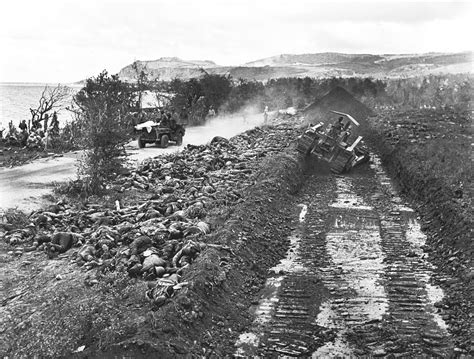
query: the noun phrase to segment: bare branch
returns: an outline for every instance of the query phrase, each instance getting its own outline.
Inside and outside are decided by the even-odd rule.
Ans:
[[[51,88],[46,85],[43,90],[40,98],[38,106],[36,109],[30,108],[30,111],[32,115],[32,120],[41,121],[45,114],[55,109],[60,109],[64,106],[66,101],[70,98],[71,94],[71,89],[65,86],[58,84],[55,88]]]

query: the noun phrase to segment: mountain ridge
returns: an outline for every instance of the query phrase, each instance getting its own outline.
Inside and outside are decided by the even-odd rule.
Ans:
[[[353,54],[332,52],[297,54],[282,54],[253,61],[237,66],[221,66],[210,60],[183,60],[177,57],[162,57],[155,60],[137,61],[122,68],[119,73],[119,77],[126,81],[136,81],[137,73],[134,63],[139,70],[145,70],[151,79],[170,80],[177,78],[182,80],[201,76],[205,73],[224,75],[229,75],[235,78],[264,81],[275,78],[286,77],[362,77],[385,78],[411,77],[423,75],[447,73],[473,73],[473,52],[466,51],[456,53],[432,52],[417,54]]]

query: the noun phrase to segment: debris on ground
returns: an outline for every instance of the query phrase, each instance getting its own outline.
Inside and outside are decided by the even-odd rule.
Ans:
[[[149,281],[158,279],[157,286],[146,295],[153,302],[160,305],[178,289],[181,275],[205,248],[212,247],[226,251],[231,249],[218,244],[206,243],[206,236],[214,230],[209,214],[221,207],[226,208],[241,202],[245,189],[253,183],[252,175],[257,170],[260,159],[281,151],[292,143],[296,137],[293,125],[279,124],[270,129],[256,128],[230,139],[216,137],[209,144],[197,146],[189,145],[180,153],[148,159],[144,161],[136,168],[118,176],[110,186],[110,191],[122,195],[109,206],[98,203],[85,203],[81,206],[62,201],[41,211],[33,212],[25,225],[13,226],[7,221],[0,223],[0,238],[14,247],[16,255],[32,250],[45,251],[50,258],[65,254],[86,270],[97,268],[103,271],[123,270],[133,277],[139,277]]]

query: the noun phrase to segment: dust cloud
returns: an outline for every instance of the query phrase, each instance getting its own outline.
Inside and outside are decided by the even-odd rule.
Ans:
[[[138,145],[136,140],[129,143],[126,147],[129,157],[131,161],[139,162],[147,158],[180,151],[189,144],[196,145],[202,145],[211,141],[215,136],[219,136],[229,138],[250,129],[263,124],[264,118],[262,113],[255,113],[254,109],[250,107],[236,114],[224,116],[218,116],[209,120],[205,125],[190,127],[186,127],[186,132],[183,141],[183,145],[179,147],[173,146],[163,149],[151,144],[142,149],[138,149]]]

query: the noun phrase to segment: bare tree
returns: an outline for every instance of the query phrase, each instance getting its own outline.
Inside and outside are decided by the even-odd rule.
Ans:
[[[69,87],[58,84],[56,87],[52,88],[46,85],[43,91],[39,100],[39,103],[36,109],[30,108],[33,123],[42,121],[45,115],[49,112],[56,109],[61,109],[65,105],[66,101],[70,98],[71,94],[71,90]]]

